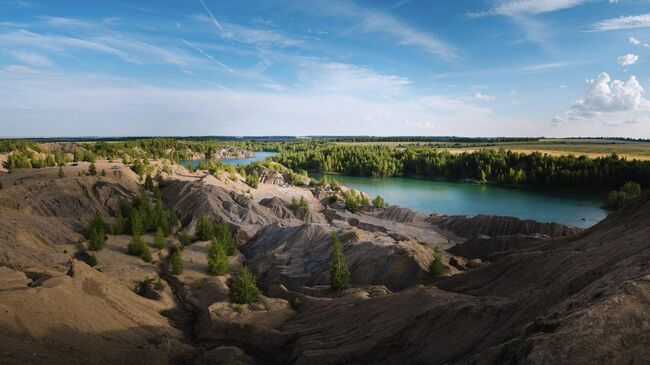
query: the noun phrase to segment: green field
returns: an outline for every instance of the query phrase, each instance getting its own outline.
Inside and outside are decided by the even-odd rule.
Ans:
[[[419,142],[337,142],[337,144],[344,145],[385,145],[395,147],[417,144],[434,146],[438,148],[460,153],[468,151],[474,151],[482,148],[497,149],[502,148],[514,151],[530,153],[530,152],[537,151],[555,156],[571,154],[576,155],[584,155],[593,158],[616,153],[620,156],[629,159],[650,160],[650,142],[644,142],[613,140],[585,139],[544,139],[539,141],[523,142],[508,142],[464,143],[442,142],[425,143]]]

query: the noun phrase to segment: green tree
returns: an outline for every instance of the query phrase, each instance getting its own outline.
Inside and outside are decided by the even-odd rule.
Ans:
[[[155,234],[154,240],[154,244],[157,248],[161,250],[165,248],[165,236],[162,228],[158,227]]]
[[[118,209],[115,216],[115,219],[112,226],[112,234],[114,235],[118,235],[123,234],[125,230],[124,225],[124,218],[123,218],[121,209]]]
[[[341,242],[335,232],[333,232],[331,238],[333,243],[330,255],[330,285],[333,290],[340,292],[348,288],[350,284],[350,274],[345,257],[343,254]]]
[[[102,168],[100,175],[103,177],[107,176],[106,175],[106,171],[103,169]]]
[[[433,258],[428,267],[430,275],[434,277],[444,273],[447,269],[446,265],[443,262],[442,253],[439,247],[434,248]]]
[[[240,304],[249,304],[258,299],[260,292],[256,284],[256,279],[247,267],[244,266],[239,272],[232,282],[230,289],[231,300],[235,303]]]
[[[105,227],[105,223],[103,218],[98,212],[91,222],[90,227],[88,231],[89,245],[89,249],[93,251],[97,251],[102,249],[105,244]]]
[[[140,256],[143,254],[144,248],[146,245],[143,240],[141,236],[138,234],[134,234],[131,239],[127,247],[128,254],[134,256]]]
[[[246,177],[246,183],[250,186],[255,189],[258,187],[260,178],[259,174],[256,169],[253,172]]]
[[[58,170],[58,177],[60,178],[64,178],[65,176],[65,174],[61,166],[60,166]]]
[[[236,254],[237,244],[236,246],[236,241],[228,225],[229,224],[223,223],[223,222],[213,226],[213,238],[222,244],[228,256],[232,256]]]
[[[188,233],[188,232],[187,228],[183,228],[181,232],[180,233],[179,240],[182,246],[187,246],[191,244],[191,239]]]
[[[147,174],[146,177],[144,185],[145,190],[152,191],[153,191],[154,187],[153,179],[152,179],[151,175]]]
[[[91,163],[89,166],[89,174],[92,176],[96,176],[97,174],[97,172],[96,167],[94,163]]]
[[[630,200],[632,200],[638,197],[641,193],[641,187],[639,183],[629,181],[625,183],[621,189],[621,191],[625,192]]]
[[[199,219],[196,229],[196,240],[202,241],[206,241],[212,239],[214,235],[214,227],[213,223],[209,220],[205,214],[202,214]]]
[[[151,252],[148,246],[143,241],[142,248],[142,252],[140,256],[145,262],[149,263],[152,261],[152,257]]]
[[[208,274],[217,276],[226,274],[228,270],[228,257],[224,246],[219,242],[215,239],[213,239],[209,246],[208,255]]]
[[[171,255],[170,260],[170,265],[171,271],[173,275],[178,275],[182,274],[183,270],[183,263],[181,251],[179,248],[176,248]]]

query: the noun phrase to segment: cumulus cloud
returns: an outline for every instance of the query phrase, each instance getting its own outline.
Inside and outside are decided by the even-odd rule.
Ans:
[[[640,110],[646,108],[648,103],[644,96],[644,90],[638,81],[635,76],[630,76],[627,82],[619,80],[612,80],[608,74],[603,72],[595,79],[590,79],[586,81],[587,84],[585,97],[575,102],[572,107],[577,111],[585,115],[596,114],[611,112]]]
[[[597,31],[610,31],[628,29],[633,29],[650,27],[650,13],[646,14],[631,16],[623,16],[615,18],[605,20],[595,23],[591,28]]]
[[[650,44],[642,42],[642,41],[634,37],[629,37],[629,42],[634,45],[639,46],[647,47],[650,48]]]
[[[474,98],[477,100],[482,101],[492,101],[496,100],[496,96],[484,94],[477,92],[474,94]]]
[[[617,58],[617,63],[622,66],[629,66],[635,64],[639,59],[640,58],[636,55],[632,54],[627,54]]]

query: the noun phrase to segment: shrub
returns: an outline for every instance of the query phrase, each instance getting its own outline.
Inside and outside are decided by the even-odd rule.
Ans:
[[[329,196],[328,200],[330,204],[334,204],[334,203],[338,202],[339,199],[337,195],[332,195],[330,196]]]
[[[372,205],[376,208],[388,208],[389,204],[379,195],[377,195],[372,201]]]
[[[442,253],[440,249],[441,248],[435,247],[432,261],[430,263],[428,268],[430,275],[434,277],[439,275],[445,272],[447,269],[442,260]]]
[[[58,177],[60,178],[64,178],[65,176],[65,174],[61,166],[60,165],[58,172]]]
[[[228,270],[228,257],[224,246],[219,242],[215,239],[213,239],[209,246],[208,255],[208,274],[217,276],[226,274]]]
[[[335,232],[333,233],[331,238],[333,243],[330,256],[330,285],[333,290],[340,292],[348,288],[350,281],[350,274],[342,249],[341,243]]]
[[[106,171],[103,169],[102,168],[100,175],[103,177],[107,176],[106,175]]]
[[[349,190],[344,193],[345,203],[345,208],[349,211],[353,213],[354,213],[358,212],[360,207],[360,203],[359,199],[354,191],[355,190]]]
[[[308,203],[306,201],[302,195],[299,200],[294,197],[291,200],[291,209],[297,212],[303,212],[303,213],[308,211],[309,207]]]
[[[146,244],[143,243],[142,250],[142,252],[140,256],[144,262],[150,263],[152,260],[151,252],[149,248]]]
[[[146,262],[151,262],[152,259],[150,249],[143,240],[140,235],[135,234],[132,238],[127,246],[128,254],[134,256],[139,256]]]
[[[249,304],[255,301],[259,297],[260,293],[259,289],[257,287],[255,278],[248,268],[244,266],[234,279],[230,288],[231,299],[234,303],[241,304]]]
[[[90,256],[88,260],[88,265],[92,267],[95,267],[98,263],[96,256],[94,254]]]
[[[630,200],[637,198],[641,193],[641,187],[639,183],[635,182],[626,182],[621,189],[621,191],[625,192]]]
[[[610,210],[616,210],[620,209],[624,206],[630,201],[638,197],[641,193],[641,187],[639,183],[633,182],[626,182],[620,190],[611,191],[608,195],[607,201],[605,207]]]
[[[175,249],[172,254],[170,258],[170,263],[171,271],[173,275],[178,275],[182,274],[183,270],[183,264],[182,257],[180,249]]]
[[[97,172],[96,167],[94,163],[92,163],[89,165],[89,169],[88,171],[91,176],[96,176],[97,174]]]

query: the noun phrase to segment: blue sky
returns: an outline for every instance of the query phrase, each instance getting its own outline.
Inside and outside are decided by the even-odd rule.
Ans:
[[[480,0],[436,1],[422,0],[362,1],[288,0],[86,1],[0,0],[0,136],[235,135],[451,135],[474,136],[617,136],[650,138],[650,104],[642,89],[650,84],[650,0]]]

